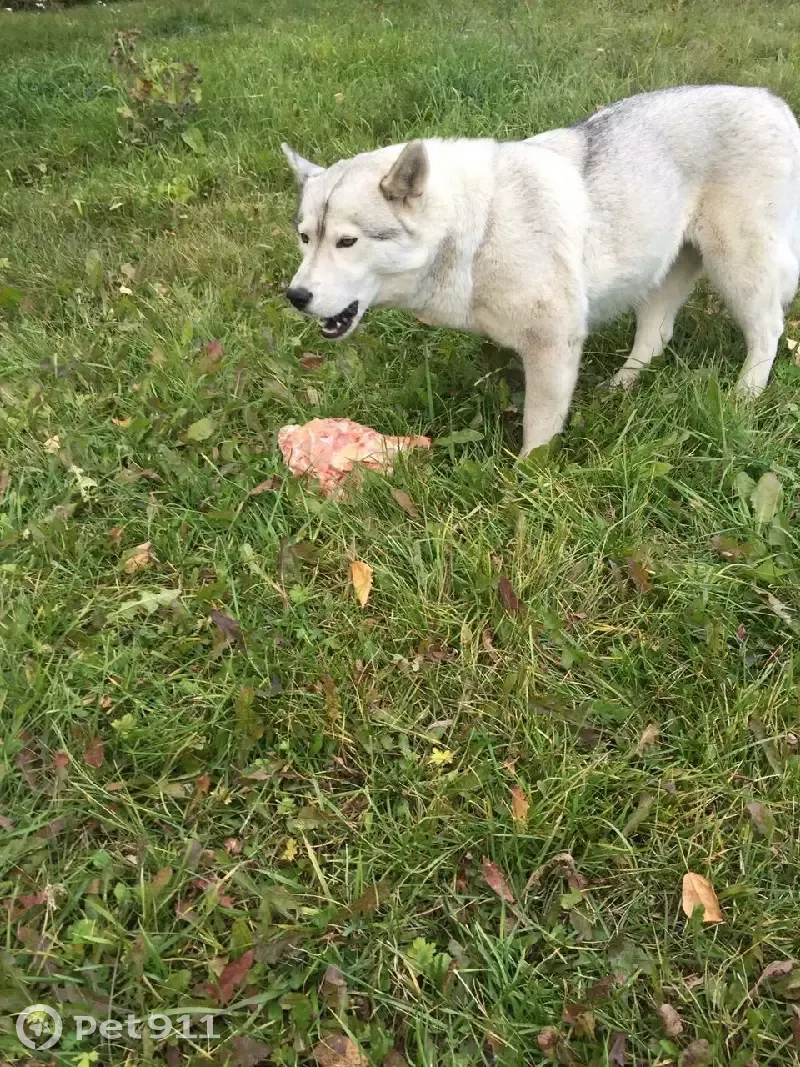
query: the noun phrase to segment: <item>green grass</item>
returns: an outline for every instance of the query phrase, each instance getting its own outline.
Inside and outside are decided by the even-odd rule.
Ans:
[[[106,1064],[248,1063],[235,1034],[269,1044],[272,1063],[303,1064],[324,1033],[349,1033],[375,1065],[393,1048],[415,1067],[545,1063],[536,1034],[558,1026],[562,1063],[609,1064],[615,1033],[626,1033],[629,1064],[672,1064],[693,1039],[707,1039],[711,1064],[798,1064],[790,1002],[800,996],[797,974],[755,985],[765,965],[798,954],[798,749],[800,370],[783,346],[769,390],[753,409],[737,407],[729,392],[743,358],[742,339],[714,298],[700,289],[689,303],[667,356],[629,396],[596,392],[632,340],[628,319],[591,338],[564,447],[545,464],[516,465],[518,367],[474,338],[425,328],[401,314],[372,312],[352,342],[331,346],[279,296],[295,262],[292,180],[277,146],[282,138],[321,162],[414,134],[531,135],[637,90],[707,80],[770,85],[800,111],[800,4],[759,0],[508,2],[169,0],[32,15],[0,13],[0,470],[9,472],[0,507],[0,657],[3,961],[0,1058],[25,1059],[14,1032],[15,1013],[34,1001],[60,1006],[64,1015],[182,1012],[212,1004],[206,985],[250,949],[254,964],[217,1019],[218,1041],[64,1040],[38,1059],[83,1067],[92,1048]],[[353,417],[386,432],[443,434],[477,428],[483,439],[407,459],[389,481],[372,475],[351,503],[331,503],[284,475],[274,437],[279,426],[320,414]],[[108,57],[114,30],[136,25],[145,50],[198,64],[205,94],[196,120],[209,150],[197,156],[176,134],[139,149],[121,137]],[[726,921],[706,928],[680,911],[684,872],[711,878]],[[772,470],[783,485],[777,516],[759,523],[746,485]],[[347,574],[353,556],[373,566],[376,586],[366,610],[356,605]],[[562,1011],[590,995],[595,1035],[571,1031]],[[482,878],[483,856],[504,870],[516,903],[504,904]],[[588,888],[574,894],[559,862],[528,879],[561,852],[570,852]],[[682,1014],[684,1033],[668,1039],[656,1011],[666,1001]],[[210,611],[238,619],[243,639],[225,644]],[[524,607],[510,615],[497,592],[499,576],[509,578]],[[186,427],[203,417],[215,424],[207,441],[187,442]],[[753,548],[725,559],[712,544],[716,534]],[[154,558],[127,574],[126,556],[148,541]],[[529,799],[527,822],[511,819],[512,785]],[[347,1002],[322,978],[329,964],[345,975]],[[420,512],[412,518],[391,498],[390,487],[405,489]],[[765,804],[775,821],[762,835],[747,810]],[[217,336],[224,354],[210,366],[202,346]],[[319,371],[299,366],[303,350],[325,357]],[[661,727],[656,745],[638,748],[649,723]],[[249,490],[274,474],[280,487],[253,497]],[[605,997],[586,991],[611,974]]]

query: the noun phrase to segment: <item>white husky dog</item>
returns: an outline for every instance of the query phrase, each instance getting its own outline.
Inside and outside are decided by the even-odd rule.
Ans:
[[[607,106],[577,124],[519,142],[499,143],[492,140],[418,140],[365,153],[323,169],[282,145],[300,186],[297,225],[303,259],[286,296],[296,308],[320,319],[327,338],[347,337],[370,305],[408,308],[426,323],[478,331],[521,355],[526,379],[522,455],[543,444],[561,430],[567,417],[587,331],[634,307],[638,324],[631,353],[610,384],[628,387],[671,338],[675,316],[703,272],[708,276],[744,333],[748,353],[736,388],[751,397],[765,388],[783,327],[783,313],[796,293],[800,263],[800,130],[787,104],[764,89],[705,85],[644,94]]]

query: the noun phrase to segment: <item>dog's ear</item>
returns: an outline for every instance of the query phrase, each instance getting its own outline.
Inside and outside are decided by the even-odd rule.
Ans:
[[[380,189],[386,199],[390,201],[399,200],[403,201],[420,196],[424,190],[429,171],[428,155],[423,141],[415,140],[407,144],[380,183]]]
[[[281,148],[294,173],[298,186],[302,187],[308,179],[314,175],[320,173],[324,168],[318,166],[296,153],[287,143],[282,143]]]

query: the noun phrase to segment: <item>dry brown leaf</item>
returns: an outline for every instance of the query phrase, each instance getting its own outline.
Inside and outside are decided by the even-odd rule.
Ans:
[[[784,960],[782,961],[775,961],[764,968],[751,993],[755,993],[764,981],[772,979],[785,977],[792,972],[796,964],[796,960]]]
[[[632,556],[626,560],[629,577],[639,592],[646,594],[651,591],[651,583],[649,574],[646,568],[639,560]]]
[[[104,743],[102,737],[96,736],[89,741],[89,743],[83,758],[86,765],[94,768],[98,768],[102,766],[104,761]]]
[[[392,1048],[386,1055],[383,1061],[382,1067],[408,1067],[407,1062],[401,1054]]]
[[[700,1067],[700,1065],[707,1063],[710,1052],[709,1042],[704,1039],[698,1039],[691,1042],[683,1052],[679,1059],[679,1067]]]
[[[413,518],[419,518],[420,514],[419,511],[407,493],[399,489],[391,488],[390,491],[392,496],[395,501],[407,514]]]
[[[352,584],[357,598],[361,607],[365,607],[369,598],[372,589],[373,579],[373,572],[371,567],[367,564],[359,560],[352,560],[350,567],[350,575]]]
[[[527,820],[530,804],[524,792],[520,786],[515,785],[511,787],[511,804],[512,816],[515,823],[524,824]]]
[[[767,806],[759,802],[749,802],[746,807],[754,827],[759,834],[765,837],[769,837],[773,832],[775,828],[775,822],[773,814]]]
[[[703,909],[703,924],[724,922],[718,898],[710,881],[701,875],[688,871],[683,877],[682,908],[685,913],[690,919],[696,906],[701,905]]]
[[[510,904],[514,904],[514,897],[507,883],[505,875],[497,865],[486,857],[482,858],[482,875],[487,884],[496,894]]]
[[[7,491],[10,481],[10,473],[7,469],[0,471],[0,498],[2,498]]]
[[[658,1011],[666,1036],[673,1038],[679,1036],[683,1030],[683,1022],[677,1010],[667,1003],[664,1003],[659,1006]]]
[[[282,481],[280,477],[273,475],[249,490],[248,496],[256,496],[268,491],[272,491],[280,488]]]
[[[638,755],[642,755],[647,748],[657,745],[660,734],[660,726],[656,723],[651,723],[644,729],[636,747],[636,751]]]
[[[549,1026],[542,1029],[537,1035],[537,1044],[543,1053],[550,1055],[557,1050],[560,1040],[560,1034],[557,1027]]]
[[[135,547],[125,560],[123,567],[124,572],[128,574],[132,574],[139,570],[144,568],[155,559],[150,541],[141,544]]]
[[[511,615],[521,615],[523,611],[523,606],[516,593],[509,579],[505,576],[501,575],[498,580],[497,591],[504,608]]]
[[[343,1034],[328,1034],[312,1049],[312,1056],[320,1067],[369,1067],[369,1062],[367,1058],[350,1038]]]
[[[256,1067],[271,1057],[272,1053],[271,1047],[246,1035],[237,1035],[230,1040],[233,1051],[232,1060],[232,1067]]]
[[[627,1037],[625,1033],[621,1032],[616,1032],[612,1034],[612,1044],[609,1053],[609,1063],[617,1067],[626,1067],[627,1061]]]
[[[299,358],[298,362],[301,367],[306,370],[315,370],[320,368],[324,361],[322,356],[311,352],[304,352]]]

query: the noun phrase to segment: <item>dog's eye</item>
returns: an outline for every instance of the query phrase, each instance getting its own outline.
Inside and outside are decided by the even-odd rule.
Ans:
[[[348,248],[352,246],[357,242],[357,238],[353,237],[341,237],[336,243],[336,248]]]
[[[303,244],[307,244],[309,241],[309,237],[307,233],[300,233],[299,235],[301,240]]]

